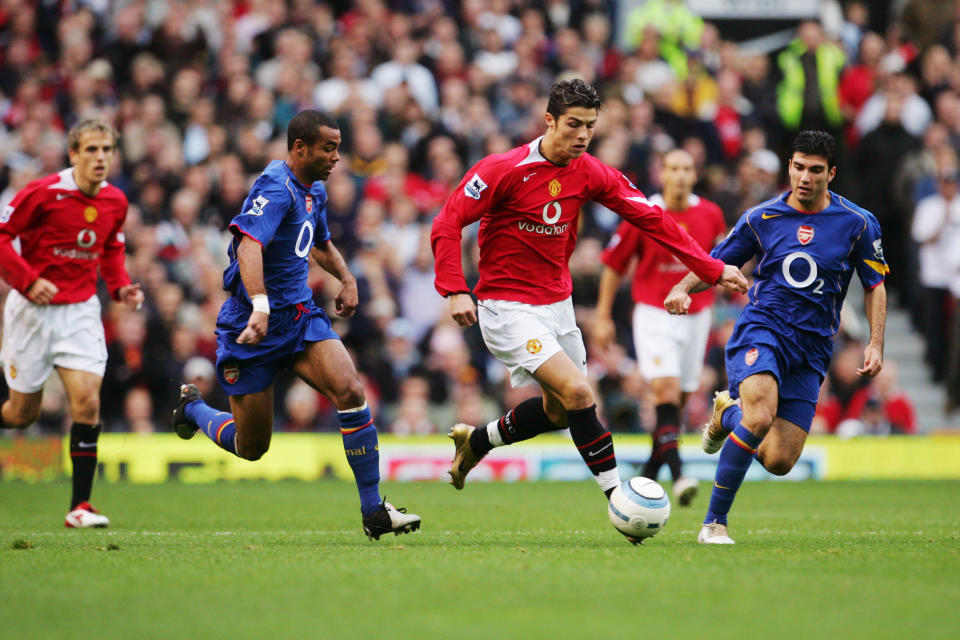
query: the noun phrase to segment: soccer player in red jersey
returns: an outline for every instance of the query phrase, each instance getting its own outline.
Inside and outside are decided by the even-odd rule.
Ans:
[[[697,479],[682,474],[682,465],[677,447],[683,407],[687,396],[699,388],[706,346],[711,324],[712,289],[696,295],[688,316],[671,316],[662,306],[662,301],[686,273],[686,267],[650,237],[625,220],[620,225],[601,257],[605,265],[601,277],[593,331],[594,340],[602,347],[617,339],[611,311],[621,276],[635,263],[631,292],[635,305],[633,316],[633,335],[639,371],[647,381],[656,410],[656,418],[651,455],[642,472],[643,476],[656,480],[661,465],[667,463],[672,474],[674,495],[682,505],[689,505],[697,491]],[[686,151],[676,148],[663,156],[663,193],[652,196],[650,202],[658,204],[707,251],[723,238],[726,229],[722,212],[717,205],[691,193],[697,178],[693,157]]]
[[[117,132],[102,120],[83,120],[68,132],[70,168],[32,182],[22,189],[0,215],[0,275],[12,287],[4,306],[3,370],[11,396],[0,406],[1,428],[27,428],[39,418],[44,383],[55,368],[67,393],[71,416],[70,452],[73,465],[73,490],[66,527],[106,527],[110,521],[91,506],[89,500],[97,464],[97,442],[99,434],[99,394],[107,356],[99,299],[96,294],[99,270],[112,297],[134,310],[141,308],[144,297],[139,284],[132,284],[125,268],[123,227],[129,203],[121,190],[106,181],[115,152]],[[19,253],[13,244],[17,238],[20,244]]]
[[[560,81],[551,88],[545,121],[548,128],[542,137],[506,153],[488,156],[470,169],[433,222],[432,237],[438,293],[447,298],[450,315],[464,328],[478,322],[488,349],[509,368],[514,387],[534,378],[544,396],[526,401],[482,429],[458,423],[450,432],[457,448],[450,473],[455,488],[462,489],[466,474],[493,447],[531,438],[540,433],[568,427],[581,455],[607,496],[620,483],[611,435],[598,421],[593,393],[586,375],[586,350],[574,317],[568,261],[575,245],[578,214],[585,201],[594,200],[611,209],[674,252],[685,265],[707,281],[744,291],[747,282],[737,268],[713,259],[661,208],[651,204],[625,176],[586,153],[602,106],[596,90],[581,80]],[[479,281],[474,290],[479,303],[479,313],[464,279],[461,260],[461,229],[479,220]]]

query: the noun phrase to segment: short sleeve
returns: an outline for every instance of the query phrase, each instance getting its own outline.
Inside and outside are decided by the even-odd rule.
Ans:
[[[754,256],[762,252],[762,248],[756,233],[749,221],[749,211],[740,218],[726,238],[711,251],[711,255],[721,260],[725,263],[741,267]]]
[[[868,290],[874,288],[884,281],[890,270],[885,260],[883,251],[880,226],[876,218],[870,215],[867,219],[864,231],[862,232],[855,245],[854,251],[856,262],[856,270],[864,288]]]
[[[268,177],[262,175],[256,182],[245,200],[241,213],[234,217],[229,226],[232,232],[249,236],[265,248],[271,241],[276,231],[291,206],[291,195],[285,186],[278,184]]]

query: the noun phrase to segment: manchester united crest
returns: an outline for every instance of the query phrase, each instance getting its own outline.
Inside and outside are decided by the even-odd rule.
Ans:
[[[14,363],[12,361],[9,365],[9,374],[11,379],[16,379],[17,375],[17,369]]]
[[[308,214],[312,214],[313,204],[313,198],[312,194],[307,194],[305,198],[305,207]]]
[[[527,341],[526,345],[526,349],[530,354],[535,355],[539,353],[542,349],[542,343],[536,339],[532,339]]]
[[[96,220],[98,216],[98,212],[96,208],[92,206],[87,206],[84,210],[83,214],[85,219],[87,223],[92,223]]]
[[[562,190],[562,184],[556,179],[552,179],[548,185],[549,193],[551,197],[556,198]]]
[[[797,238],[801,245],[807,245],[813,240],[814,236],[814,227],[807,225],[799,225],[797,232]]]

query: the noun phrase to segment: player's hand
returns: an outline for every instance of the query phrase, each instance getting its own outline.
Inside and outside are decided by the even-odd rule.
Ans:
[[[246,327],[237,338],[236,342],[240,344],[257,344],[265,337],[268,327],[269,315],[260,311],[253,311],[250,316]]]
[[[338,316],[345,317],[349,317],[354,314],[358,305],[358,292],[356,280],[352,278],[342,282],[341,288],[335,298],[335,310]]]
[[[717,284],[731,291],[742,293],[746,293],[748,289],[748,281],[735,265],[725,265]]]
[[[874,378],[880,371],[883,363],[882,348],[870,343],[865,347],[864,358],[864,364],[862,368],[857,369],[857,374],[862,377]]]
[[[144,299],[144,295],[138,282],[119,288],[118,293],[119,300],[132,310],[138,311],[142,309]]]
[[[36,279],[27,290],[26,297],[36,305],[43,306],[49,305],[60,290],[53,282],[41,277]]]
[[[664,307],[671,315],[683,315],[687,313],[692,303],[692,299],[687,290],[679,285],[675,285],[668,294],[664,301]]]
[[[593,340],[599,348],[605,348],[615,341],[616,337],[616,332],[615,325],[611,317],[604,315],[595,315],[591,333]]]
[[[459,293],[448,296],[448,307],[451,317],[462,327],[467,327],[471,326],[477,322],[477,315],[476,306],[471,295],[467,293]]]

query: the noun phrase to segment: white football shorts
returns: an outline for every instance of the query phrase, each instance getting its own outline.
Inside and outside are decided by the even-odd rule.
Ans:
[[[712,311],[709,307],[690,315],[672,315],[663,308],[645,304],[636,304],[633,315],[633,335],[639,370],[646,381],[658,378],[679,378],[682,392],[695,392],[699,387],[712,320]]]
[[[511,384],[514,388],[533,381],[531,374],[552,356],[561,351],[565,352],[581,371],[586,374],[586,351],[580,329],[577,327],[571,297],[549,305],[533,305],[519,302],[495,300],[482,300],[478,302],[478,316],[481,332],[488,350],[508,367]]]
[[[41,389],[55,366],[67,369],[86,371],[103,377],[107,359],[107,353],[99,299],[95,295],[83,302],[70,304],[41,306],[35,305],[14,289],[7,296],[3,314],[4,322],[2,353],[4,374],[8,387],[22,393],[35,393]]]

